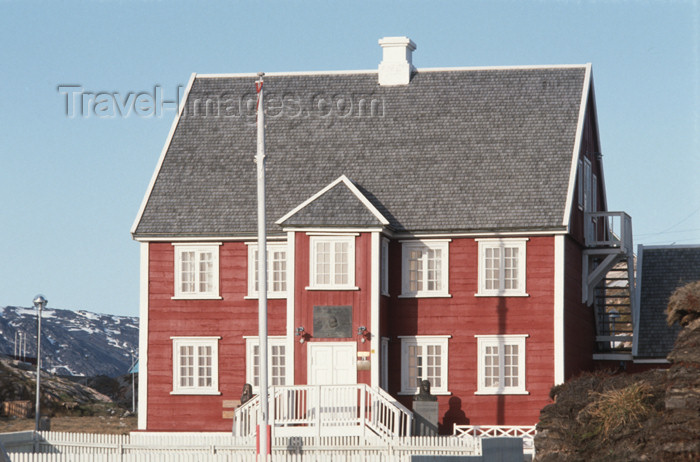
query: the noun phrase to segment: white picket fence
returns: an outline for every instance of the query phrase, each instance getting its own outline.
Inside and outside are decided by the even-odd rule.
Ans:
[[[255,438],[236,438],[227,433],[133,433],[129,436],[84,434],[79,433],[40,432],[38,436],[37,453],[34,453],[33,431],[19,434],[0,435],[0,439],[7,449],[11,462],[230,462],[259,462],[255,455]],[[281,437],[273,438],[271,462],[323,462],[327,461],[352,462],[409,462],[411,455],[479,455],[481,451],[480,439],[467,437],[398,437],[387,443],[370,444],[356,436],[332,437]]]

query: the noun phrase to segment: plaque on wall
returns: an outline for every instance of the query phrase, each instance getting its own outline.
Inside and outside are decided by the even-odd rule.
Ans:
[[[313,338],[348,338],[352,337],[352,306],[314,306],[313,311]]]

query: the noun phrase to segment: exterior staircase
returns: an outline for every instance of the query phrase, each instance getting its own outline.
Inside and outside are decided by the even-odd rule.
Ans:
[[[322,385],[274,386],[269,389],[269,423],[273,438],[281,436],[292,437],[312,437],[357,436],[366,441],[381,441],[388,442],[397,437],[411,436],[413,413],[380,388],[373,388],[365,384],[355,385]],[[258,421],[260,402],[258,395],[235,410],[233,422],[233,436],[242,437],[255,437],[256,428]]]
[[[618,354],[627,355],[631,354],[635,321],[633,308],[634,304],[634,261],[631,218],[625,212],[586,212],[586,249],[583,253],[583,282],[582,301],[593,307],[595,316],[597,351],[602,354]]]

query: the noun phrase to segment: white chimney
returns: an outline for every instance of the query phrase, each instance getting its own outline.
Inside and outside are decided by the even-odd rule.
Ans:
[[[411,74],[416,71],[412,64],[412,53],[416,48],[416,44],[407,37],[386,37],[377,41],[383,50],[383,58],[378,68],[378,80],[380,85],[385,86],[408,85],[410,81]]]

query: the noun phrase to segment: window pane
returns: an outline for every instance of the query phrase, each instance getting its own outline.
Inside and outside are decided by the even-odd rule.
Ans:
[[[316,242],[316,272],[315,279],[317,285],[330,285],[331,281],[330,276],[331,254],[330,253],[330,242]]]
[[[504,288],[509,289],[518,290],[518,248],[511,247],[504,249]]]
[[[484,249],[485,251],[484,257],[485,279],[485,288],[488,290],[498,290],[500,287],[499,281],[500,265],[500,248],[494,247],[488,247]]]
[[[213,291],[213,254],[210,252],[201,252],[199,255],[199,292],[204,293],[208,293]]]
[[[417,292],[423,290],[423,263],[422,256],[423,254],[421,250],[410,250],[409,255],[409,267],[408,271],[409,283],[409,290],[412,292]]]
[[[180,386],[185,387],[194,387],[194,346],[180,346]]]
[[[212,351],[211,346],[198,346],[198,386],[203,387],[208,387],[212,385]]]
[[[423,375],[422,370],[422,360],[421,355],[422,347],[418,345],[409,345],[408,350],[408,387],[410,388],[417,387],[417,380],[422,379]]]
[[[195,290],[195,271],[194,267],[195,263],[195,251],[187,251],[185,252],[181,252],[181,291],[184,293],[193,293]]]
[[[335,252],[334,257],[335,261],[334,270],[335,279],[334,283],[337,285],[348,285],[348,242],[335,242]]]
[[[504,387],[518,387],[518,345],[504,345],[504,356],[503,360],[504,364]]]
[[[259,376],[260,378],[259,370],[260,364],[259,345],[255,345],[253,348],[253,356],[252,361],[253,365],[252,370],[253,368],[252,374],[253,372],[252,384],[255,388],[259,386]]]
[[[428,264],[426,281],[427,279],[427,290],[432,291],[437,291],[441,289],[442,254],[441,249],[428,249],[427,254]]]
[[[486,387],[499,387],[499,357],[498,346],[486,346],[484,350],[484,383]]]

